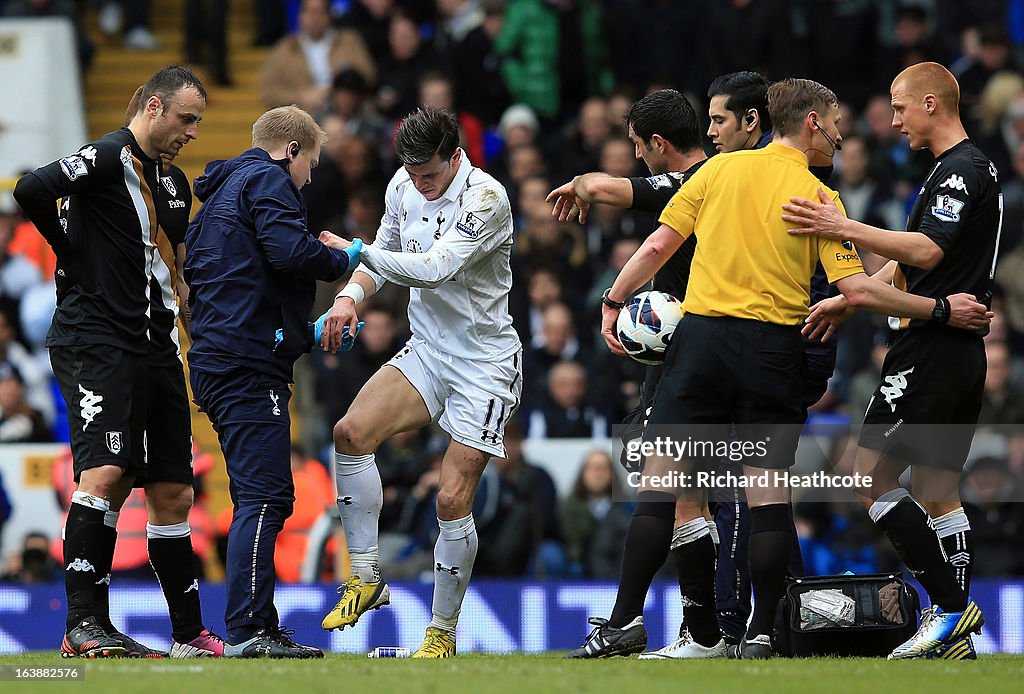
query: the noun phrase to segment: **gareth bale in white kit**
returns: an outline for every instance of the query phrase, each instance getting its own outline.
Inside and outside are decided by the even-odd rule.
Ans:
[[[431,620],[424,641],[412,657],[448,657],[455,654],[455,629],[479,544],[471,508],[477,485],[490,455],[504,457],[504,425],[519,406],[522,383],[522,348],[507,308],[511,282],[510,255],[513,244],[513,224],[508,196],[502,184],[472,164],[459,145],[458,123],[448,111],[426,107],[408,115],[396,132],[395,151],[402,164],[387,186],[384,215],[373,244],[362,249],[361,262],[325,317],[321,345],[326,352],[338,350],[345,326],[351,336],[357,334],[357,306],[387,281],[410,288],[409,319],[413,334],[406,346],[368,380],[334,430],[338,503],[351,559],[352,577],[340,587],[341,599],[323,621],[323,629],[333,629],[353,625],[364,612],[389,604],[389,590],[380,573],[378,557],[378,519],[384,497],[373,453],[381,442],[397,433],[419,428],[435,420],[452,438],[442,462],[436,508],[440,532],[434,551],[434,589]]]

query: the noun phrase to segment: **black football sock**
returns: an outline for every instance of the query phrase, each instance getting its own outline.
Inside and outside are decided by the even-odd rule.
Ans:
[[[181,523],[163,526],[147,525],[147,532],[150,561],[157,576],[168,605],[174,642],[187,643],[197,637],[204,628],[202,620],[198,580],[195,570],[189,525],[187,521]]]
[[[68,607],[66,625],[69,632],[86,617],[93,616],[99,620],[103,618],[99,601],[97,584],[106,574],[100,575],[103,565],[109,566],[109,562],[104,562],[105,550],[104,516],[109,507],[109,501],[76,490],[73,495],[64,530],[64,576]]]
[[[975,556],[973,535],[965,510],[961,507],[932,520],[932,526],[941,543],[948,562],[953,569],[955,578],[965,593],[969,596]]]
[[[793,527],[792,513],[789,504],[773,504],[751,508],[751,522],[748,554],[751,581],[754,599],[754,607],[747,633],[750,637],[773,634],[777,607],[785,589],[786,569],[792,555],[793,541],[792,537]]]
[[[116,525],[119,513],[114,511],[106,511],[103,525],[100,531],[102,542],[101,554],[98,559],[103,564],[96,567],[98,576],[96,587],[97,604],[99,605],[99,612],[96,616],[100,619],[103,627],[109,632],[117,631],[110,621],[109,610],[109,594],[112,564],[116,545],[117,534]]]
[[[967,602],[966,594],[955,578],[953,568],[948,564],[935,532],[929,527],[928,516],[904,489],[899,489],[884,493],[869,509],[869,516],[888,538],[904,563],[926,590],[933,603],[948,612],[960,612],[965,609]]]
[[[654,576],[665,561],[671,540],[675,511],[675,495],[663,492],[642,491],[637,498],[637,504],[626,535],[620,578],[616,600],[609,622],[609,626],[621,628],[643,613],[643,607],[647,593]]]
[[[675,529],[671,553],[678,575],[683,604],[684,623],[695,641],[702,646],[712,646],[722,639],[718,624],[715,601],[715,571],[716,549],[705,518],[698,517]]]

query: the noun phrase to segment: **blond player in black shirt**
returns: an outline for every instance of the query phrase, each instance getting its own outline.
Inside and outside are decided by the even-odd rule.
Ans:
[[[957,494],[959,479],[970,448],[981,404],[986,371],[983,333],[950,328],[948,295],[965,292],[990,307],[1002,220],[1002,197],[996,168],[967,136],[958,113],[959,88],[953,75],[936,63],[919,63],[901,72],[891,84],[892,125],[906,135],[912,150],[929,149],[937,159],[920,190],[904,232],[882,230],[845,218],[832,202],[794,198],[783,219],[799,226],[792,234],[814,233],[826,238],[846,240],[891,260],[877,276],[910,293],[936,298],[932,321],[889,318],[894,335],[882,371],[882,378],[867,409],[854,471],[873,477],[870,495],[861,498],[873,521],[883,530],[933,600],[933,609],[926,610],[918,633],[891,653],[890,659],[930,655],[950,659],[976,658],[970,635],[985,622],[968,593],[974,556],[969,523]],[[811,312],[808,331],[830,333],[849,314],[846,300],[840,297],[822,302]],[[910,466],[914,497],[899,485],[899,475]]]

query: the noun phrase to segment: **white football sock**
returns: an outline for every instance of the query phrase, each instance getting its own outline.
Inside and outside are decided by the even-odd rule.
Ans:
[[[351,574],[366,582],[380,581],[378,550],[378,521],[383,502],[382,485],[374,454],[352,456],[335,452],[335,469],[338,494],[337,503],[345,534],[351,565]]]
[[[438,519],[440,531],[434,550],[434,577],[435,581],[432,605],[432,617],[430,625],[454,633],[458,620],[461,607],[469,582],[478,548],[478,537],[473,516],[471,514],[461,519],[446,521]]]

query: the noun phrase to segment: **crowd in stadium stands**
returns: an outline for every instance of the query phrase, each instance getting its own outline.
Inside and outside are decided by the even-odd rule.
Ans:
[[[630,506],[620,502],[613,460],[599,451],[585,455],[570,496],[559,499],[550,476],[522,455],[521,439],[606,436],[637,401],[642,366],[610,354],[599,338],[600,294],[656,223],[652,215],[595,207],[584,225],[553,220],[544,195],[575,175],[600,169],[617,176],[648,175],[623,132],[623,114],[634,99],[655,88],[677,87],[705,114],[707,85],[718,74],[750,68],[773,78],[799,74],[831,86],[842,102],[844,142],[831,180],[852,218],[899,230],[932,161],[929,152],[912,152],[891,122],[888,88],[892,77],[907,64],[932,59],[949,66],[961,83],[961,111],[970,134],[998,165],[1006,207],[991,334],[986,338],[989,367],[981,422],[988,444],[967,466],[962,493],[978,546],[977,575],[1024,574],[1024,390],[1024,32],[1024,0],[519,0],[260,0],[255,44],[269,46],[258,89],[266,108],[295,102],[315,115],[330,136],[311,184],[304,188],[311,228],[372,242],[383,208],[384,186],[397,165],[390,144],[399,118],[422,103],[456,112],[468,156],[507,186],[516,221],[512,314],[526,351],[522,410],[507,435],[509,459],[492,461],[473,509],[482,540],[475,572],[482,575],[585,576],[615,578]],[[66,440],[60,398],[55,398],[43,343],[53,305],[53,258],[32,227],[15,216],[0,216],[0,442]],[[297,370],[305,446],[329,457],[330,427],[347,409],[363,382],[394,353],[407,336],[406,291],[388,287],[360,312],[367,324],[351,353],[313,355]],[[384,486],[381,554],[387,576],[415,576],[428,568],[436,531],[433,502],[443,446],[435,430],[393,437],[377,454]],[[796,501],[796,514],[808,571],[817,574],[890,568],[896,561],[859,508],[832,495],[812,493]],[[809,421],[842,428],[857,425],[875,386],[886,347],[885,325],[865,312],[842,327],[836,373]],[[327,475],[298,448],[295,457],[297,512],[281,537],[281,557],[305,556],[306,534],[333,504]],[[100,26],[106,31],[126,30],[126,46],[142,50],[155,44],[137,2],[101,4]],[[71,0],[0,1],[6,15],[75,13]],[[224,60],[223,30],[214,25],[206,40],[216,83],[231,85]],[[337,288],[323,286],[313,316],[325,311]],[[845,436],[832,436],[831,460],[842,458]],[[331,573],[332,541],[325,540],[321,570]],[[185,42],[191,61],[200,59],[199,39]],[[82,34],[83,65],[94,50]],[[282,580],[299,579],[294,568],[281,568]],[[34,557],[31,536],[21,554]]]

